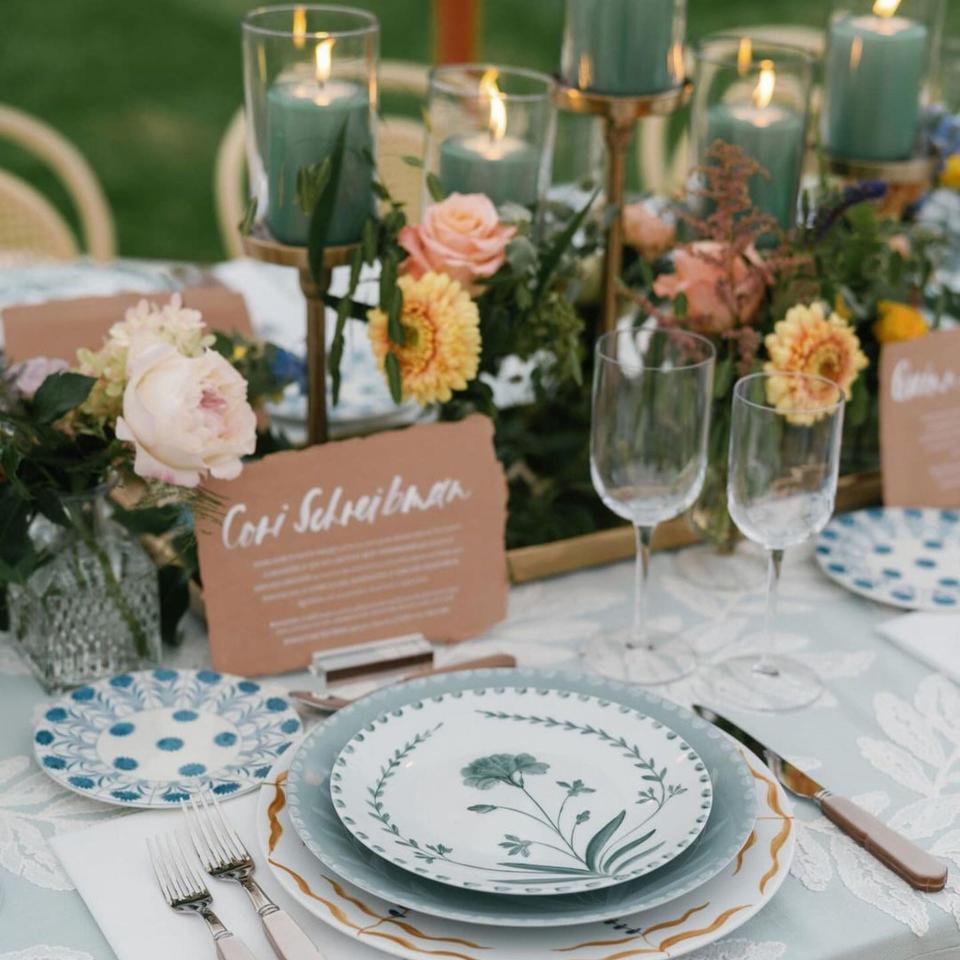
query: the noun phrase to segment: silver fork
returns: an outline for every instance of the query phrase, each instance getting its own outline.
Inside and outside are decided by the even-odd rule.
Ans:
[[[177,912],[197,914],[205,921],[214,939],[217,955],[220,960],[256,960],[245,944],[224,926],[211,908],[212,896],[198,873],[187,859],[177,837],[173,835],[148,838],[147,845],[156,877],[162,893],[169,906]]]
[[[201,862],[208,874],[216,879],[236,881],[244,888],[259,916],[267,937],[280,960],[322,960],[322,954],[290,915],[271,901],[253,878],[255,864],[238,835],[225,816],[215,797],[203,792],[198,800],[196,795],[181,803],[191,840]]]

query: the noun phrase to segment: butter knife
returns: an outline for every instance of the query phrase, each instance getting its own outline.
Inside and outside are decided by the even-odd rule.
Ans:
[[[421,669],[406,675],[395,682],[399,682],[446,673],[488,668],[516,668],[516,658],[511,655],[495,654],[486,657],[457,662],[443,667]],[[354,700],[335,695],[317,693],[305,690],[290,690],[289,696],[304,706],[327,713],[332,713],[351,704]]]
[[[834,795],[815,780],[730,720],[704,706],[694,705],[693,710],[700,716],[728,734],[763,759],[784,788],[798,797],[814,801],[826,817],[879,861],[916,889],[931,892],[943,890],[947,879],[947,868],[942,862],[899,833],[893,830],[848,798]]]

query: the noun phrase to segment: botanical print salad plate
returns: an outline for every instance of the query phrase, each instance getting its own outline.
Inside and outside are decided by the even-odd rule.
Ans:
[[[207,789],[222,797],[238,795],[258,786],[301,730],[301,722],[281,691],[265,684],[210,670],[160,668],[115,676],[75,690],[50,705],[42,713],[34,731],[35,756],[42,769],[65,788],[103,802],[134,807],[175,807],[193,793]]]
[[[757,800],[750,768],[736,745],[720,731],[676,703],[661,698],[641,687],[591,675],[572,675],[562,670],[488,669],[419,679],[383,688],[364,697],[314,727],[294,750],[285,787],[285,801],[289,806],[289,820],[300,839],[325,872],[390,903],[422,913],[468,923],[512,927],[565,926],[625,916],[669,902],[706,883],[734,859],[757,825]],[[636,710],[667,725],[697,752],[709,772],[713,791],[713,805],[702,835],[677,857],[649,874],[612,886],[557,896],[541,890],[537,894],[493,893],[448,885],[402,868],[366,847],[349,832],[334,809],[330,787],[336,759],[356,733],[382,715],[408,706],[411,702],[460,691],[501,689],[505,686],[527,686],[536,690],[557,690],[594,697]]]
[[[528,894],[569,893],[609,886],[646,874],[682,853],[700,834],[711,810],[712,792],[709,774],[697,753],[665,724],[619,704],[561,690],[508,687],[455,692],[413,701],[368,723],[345,745],[335,763],[330,786],[334,807],[346,827],[360,842],[397,865],[442,883],[488,892]]]
[[[853,592],[879,602],[907,609],[935,612],[960,610],[960,510],[908,508],[872,508],[836,516],[820,534],[816,546],[816,558],[826,575]]]

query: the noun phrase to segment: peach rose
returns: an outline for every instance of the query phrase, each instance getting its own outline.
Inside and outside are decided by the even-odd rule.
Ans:
[[[402,227],[398,240],[408,256],[401,266],[402,271],[418,280],[428,272],[444,273],[468,289],[473,289],[476,279],[492,277],[504,263],[506,245],[516,232],[516,227],[500,223],[495,205],[485,194],[452,194],[442,201],[426,207],[422,224]]]
[[[122,415],[117,419],[116,436],[135,445],[134,470],[139,476],[185,487],[195,487],[209,473],[220,479],[234,479],[242,471],[241,456],[253,454],[256,442],[256,417],[246,398],[247,384],[243,378],[222,356],[209,348],[197,357],[186,357],[170,344],[153,337],[139,339],[130,345]]]
[[[655,214],[642,202],[625,205],[623,212],[624,241],[646,259],[653,260],[667,252],[676,240],[676,227],[666,222]]]
[[[741,255],[737,255],[729,262],[729,250],[723,243],[716,241],[698,241],[678,248],[673,255],[675,273],[659,275],[654,284],[654,292],[659,296],[673,300],[682,292],[687,298],[687,313],[693,326],[702,332],[716,334],[752,321],[762,303],[766,285],[763,274],[757,266]]]

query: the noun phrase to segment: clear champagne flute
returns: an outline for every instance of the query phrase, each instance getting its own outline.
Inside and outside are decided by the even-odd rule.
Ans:
[[[596,346],[591,431],[591,473],[593,485],[607,507],[634,526],[637,544],[635,597],[633,627],[624,635],[602,638],[585,649],[590,667],[598,672],[646,684],[666,683],[691,673],[696,663],[691,647],[678,638],[655,635],[649,628],[648,587],[651,541],[655,526],[686,511],[696,500],[704,482],[715,357],[715,349],[708,339],[682,330],[645,328],[613,331],[600,336]]]
[[[834,508],[842,433],[844,394],[831,379],[797,373],[761,373],[742,378],[734,386],[729,456],[728,505],[732,518],[745,537],[765,547],[769,555],[763,653],[733,656],[712,667],[707,679],[718,693],[743,707],[770,711],[796,709],[817,700],[823,685],[814,670],[794,659],[772,652],[777,590],[784,550],[810,539],[828,523]]]

